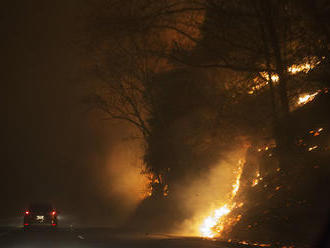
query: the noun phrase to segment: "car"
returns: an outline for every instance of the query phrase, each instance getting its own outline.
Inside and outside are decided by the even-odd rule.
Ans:
[[[58,222],[57,221],[58,214],[56,210],[51,204],[45,203],[37,203],[33,204],[30,204],[28,208],[25,210],[24,215],[23,227],[26,229],[35,226],[42,226],[57,227]]]

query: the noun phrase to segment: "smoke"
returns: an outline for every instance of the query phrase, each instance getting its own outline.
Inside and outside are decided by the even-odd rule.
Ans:
[[[145,197],[148,190],[148,180],[146,176],[142,174],[143,166],[141,145],[139,141],[128,142],[123,140],[114,147],[109,154],[108,158],[106,160],[106,164],[103,177],[106,197],[112,199],[116,199],[116,205],[120,211],[118,213],[120,217],[117,224],[124,223],[127,219],[134,211],[138,205]]]
[[[140,139],[132,138],[137,135],[133,128],[126,124],[121,122],[112,122],[102,121],[103,116],[98,112],[92,112],[84,131],[88,133],[86,138],[82,140],[82,145],[84,149],[80,149],[81,162],[79,170],[75,174],[75,185],[77,185],[78,178],[80,178],[79,191],[72,198],[68,206],[64,206],[69,214],[85,216],[76,224],[86,226],[109,226],[116,227],[122,225],[134,211],[138,204],[143,200],[147,190],[148,180],[141,172],[143,169],[142,157],[143,151]],[[72,209],[72,205],[80,206],[78,210]],[[90,213],[86,216],[86,212]]]

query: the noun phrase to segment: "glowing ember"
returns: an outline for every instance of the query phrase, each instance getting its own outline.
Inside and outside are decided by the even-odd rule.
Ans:
[[[159,184],[160,182],[161,177],[160,176],[156,176],[154,173],[150,172],[147,172],[145,171],[143,172],[147,179],[147,186],[145,190],[143,198],[147,198],[152,196],[153,192],[153,185]],[[164,196],[167,197],[168,193],[168,186],[166,185],[164,189]]]
[[[163,196],[167,197],[169,193],[168,187],[167,183],[164,188],[164,191]]]
[[[318,147],[316,144],[315,146],[310,147],[309,146],[308,151],[311,151],[317,149]]]
[[[306,94],[304,95],[299,97],[298,101],[298,105],[302,105],[307,103],[313,100],[315,97],[319,92],[318,91],[312,94]]]
[[[267,244],[252,242],[254,243],[247,241],[239,241],[238,243],[240,244],[252,246],[265,247],[270,247],[272,246],[271,244]],[[232,242],[230,241],[229,241],[227,242]]]
[[[254,179],[252,183],[252,187],[256,186],[259,182],[259,180],[258,179]]]
[[[260,173],[258,169],[256,173],[256,177],[257,178],[253,179],[252,183],[252,187],[256,187],[254,186],[258,185],[259,181],[263,180],[262,179],[260,176]]]
[[[319,136],[320,134],[324,129],[322,128],[320,128],[316,130],[312,130],[308,132],[314,136]]]
[[[242,241],[238,243],[245,245],[249,245],[249,243],[245,241]]]
[[[262,247],[269,247],[272,245],[270,244],[262,244],[254,243],[254,245]]]

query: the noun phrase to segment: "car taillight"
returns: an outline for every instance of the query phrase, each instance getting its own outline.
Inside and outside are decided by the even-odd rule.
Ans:
[[[29,215],[31,213],[29,211],[25,211],[25,215]]]
[[[57,215],[56,214],[56,211],[52,211],[51,214],[53,216]]]

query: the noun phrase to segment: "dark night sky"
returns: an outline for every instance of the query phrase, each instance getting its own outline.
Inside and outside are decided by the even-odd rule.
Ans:
[[[86,74],[82,68],[82,63],[84,52],[79,43],[81,36],[81,16],[84,11],[83,1],[74,0],[52,1],[35,0],[15,1],[9,0],[1,5],[2,55],[2,99],[4,99],[5,124],[3,128],[2,149],[3,153],[1,165],[1,216],[14,215],[23,208],[26,203],[41,199],[50,199],[68,211],[84,211],[88,208],[93,208],[87,204],[93,201],[95,205],[104,203],[99,193],[96,173],[90,162],[100,155],[111,146],[111,142],[103,142],[114,135],[111,130],[96,128],[104,125],[91,120],[80,100],[84,92],[82,83]]]

